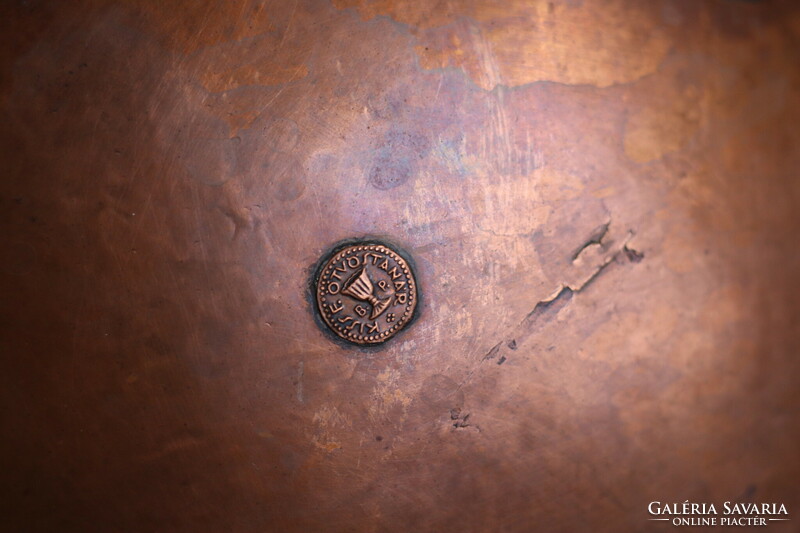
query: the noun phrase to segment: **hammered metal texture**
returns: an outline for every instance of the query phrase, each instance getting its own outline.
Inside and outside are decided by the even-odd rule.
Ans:
[[[800,2],[775,0],[465,0],[461,1],[353,0],[220,1],[216,0],[11,0],[0,2],[0,147],[3,165],[0,183],[0,430],[0,530],[11,532],[356,532],[662,532],[672,527],[647,521],[649,502],[784,502],[793,520],[769,525],[769,532],[795,532],[800,519],[800,297],[800,179]],[[311,279],[320,260],[335,243],[364,236],[400,243],[412,259],[421,297],[415,321],[387,342],[369,347],[340,342],[320,327]]]

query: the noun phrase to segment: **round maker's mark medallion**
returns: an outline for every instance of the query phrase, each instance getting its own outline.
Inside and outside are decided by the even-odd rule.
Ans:
[[[327,326],[339,337],[357,344],[376,344],[384,342],[395,335],[411,320],[418,299],[416,282],[410,266],[399,253],[384,245],[371,243],[356,243],[339,250],[322,264],[316,280],[316,299],[319,312]]]

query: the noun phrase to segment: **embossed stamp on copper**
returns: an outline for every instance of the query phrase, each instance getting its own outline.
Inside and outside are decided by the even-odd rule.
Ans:
[[[338,250],[322,263],[315,281],[316,303],[321,317],[330,330],[344,340],[361,345],[382,343],[394,336],[412,319],[418,299],[416,280],[409,264],[397,251],[384,244],[365,242],[352,244]]]

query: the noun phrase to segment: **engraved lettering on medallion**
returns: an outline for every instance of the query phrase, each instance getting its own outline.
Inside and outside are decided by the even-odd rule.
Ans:
[[[317,307],[322,319],[335,335],[357,344],[378,344],[392,337],[411,320],[417,301],[416,283],[409,265],[401,255],[387,246],[374,243],[355,243],[339,249],[320,265],[316,282]]]
[[[331,313],[331,314],[335,314],[342,310],[343,308],[342,302],[341,300],[337,300],[335,304],[328,304],[328,307]]]

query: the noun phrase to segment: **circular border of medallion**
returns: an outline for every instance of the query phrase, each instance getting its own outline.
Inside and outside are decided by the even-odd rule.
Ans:
[[[314,280],[314,292],[317,311],[330,332],[345,341],[359,345],[377,345],[389,340],[412,321],[418,301],[418,286],[412,267],[403,255],[391,246],[374,241],[350,242],[336,249],[321,261]]]

